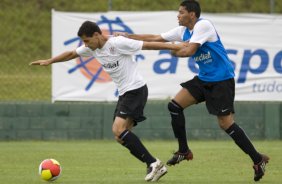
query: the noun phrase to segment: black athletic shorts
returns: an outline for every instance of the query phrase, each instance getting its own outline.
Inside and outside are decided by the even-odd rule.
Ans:
[[[128,91],[121,96],[119,96],[114,115],[114,119],[117,116],[122,118],[125,119],[128,117],[130,117],[132,118],[134,122],[134,126],[136,126],[138,122],[144,121],[147,118],[143,115],[143,111],[147,101],[148,94],[148,90],[147,85],[145,85],[142,87],[134,90]]]
[[[235,87],[235,83],[234,78],[228,79],[223,81],[215,82],[206,82],[199,79],[197,75],[193,79],[186,82],[182,83],[181,84],[182,87],[187,89],[190,93],[197,101],[197,103],[203,102],[205,101],[206,102],[206,106],[210,114],[216,115],[217,116],[221,116],[228,115],[231,113],[235,113],[234,108]]]

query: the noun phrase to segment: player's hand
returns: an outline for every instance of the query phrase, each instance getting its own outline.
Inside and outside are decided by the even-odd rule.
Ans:
[[[114,32],[113,34],[115,37],[120,36],[128,37],[128,33],[126,32]]]
[[[28,64],[30,65],[36,65],[47,66],[51,64],[51,61],[49,60],[36,60],[38,61],[34,61],[30,63]]]
[[[187,42],[181,42],[177,44],[179,47],[181,49],[185,47],[188,47],[189,43]]]
[[[195,43],[190,44],[189,42],[183,42],[176,44],[180,47],[177,47],[180,49],[171,51],[171,53],[173,56],[182,57],[188,57],[193,55],[196,51],[196,50],[199,46],[199,44],[193,44]],[[193,47],[197,48],[195,50],[195,52],[191,52],[191,48],[193,48]]]

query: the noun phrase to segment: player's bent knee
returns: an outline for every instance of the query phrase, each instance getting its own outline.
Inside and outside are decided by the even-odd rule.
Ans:
[[[183,108],[178,105],[175,101],[172,101],[168,103],[168,109],[171,115],[176,115],[176,116],[183,112]]]
[[[221,129],[226,130],[234,123],[233,115],[231,113],[230,115],[224,116],[218,116],[218,124]]]
[[[122,126],[121,126],[118,124],[114,123],[112,127],[112,131],[115,137],[119,137],[126,129],[126,127]]]
[[[113,123],[112,130],[112,131],[115,137],[117,137],[123,132],[119,130],[121,129],[120,128],[114,124]]]
[[[119,129],[115,129],[113,125],[112,131],[114,135],[115,140],[120,143],[124,142],[120,139],[120,133],[121,135],[120,131],[117,130]]]

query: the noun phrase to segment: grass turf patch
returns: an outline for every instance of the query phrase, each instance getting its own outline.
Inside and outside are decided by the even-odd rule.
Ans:
[[[53,141],[38,141],[0,142],[0,148],[1,152],[0,157],[1,183],[20,184],[47,183],[40,179],[38,173],[38,167],[41,161],[47,158],[54,158],[58,160],[62,167],[62,173],[60,178],[53,183],[62,184],[75,184],[79,183],[84,184],[121,184],[148,183],[144,181],[146,166],[130,155],[128,150],[116,143],[114,140],[108,141],[94,140],[96,141],[61,141],[57,142]],[[252,163],[249,157],[240,150],[237,147],[232,141],[191,141],[190,146],[194,154],[194,160],[188,162],[184,161],[175,167],[168,167],[168,173],[158,182],[164,184],[170,184],[174,183],[181,184],[187,183],[194,184],[219,184],[234,183],[238,184],[254,183],[253,178],[253,174]],[[282,150],[282,141],[255,141],[254,144],[258,150],[269,155],[271,159],[267,167],[266,175],[259,183],[280,183],[282,178],[282,160],[281,156]],[[152,154],[160,159],[164,162],[170,157],[177,144],[173,141],[144,141],[144,144]]]

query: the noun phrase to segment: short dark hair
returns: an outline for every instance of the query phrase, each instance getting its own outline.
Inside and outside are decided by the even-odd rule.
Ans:
[[[81,26],[78,31],[78,33],[77,33],[79,37],[83,36],[84,35],[88,37],[92,37],[94,33],[94,32],[98,32],[98,33],[102,34],[102,33],[98,25],[94,22],[89,21],[85,21]]]
[[[185,1],[181,2],[180,6],[184,6],[187,11],[190,12],[195,12],[196,17],[199,18],[201,13],[201,8],[199,3],[195,0],[183,0]]]

